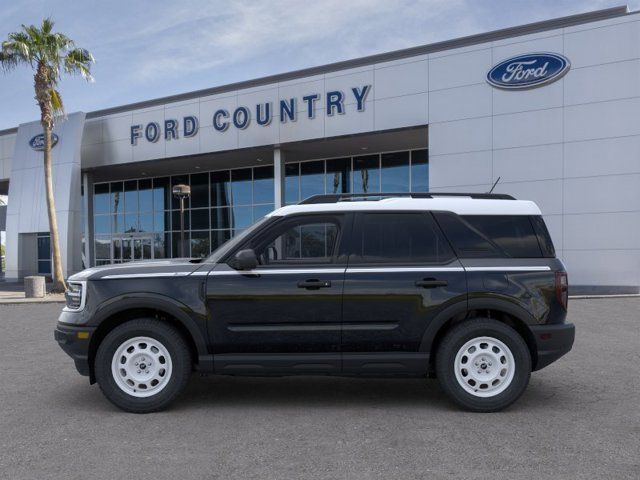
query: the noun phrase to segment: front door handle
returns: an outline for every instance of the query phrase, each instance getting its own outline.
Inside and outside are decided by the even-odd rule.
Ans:
[[[323,288],[327,288],[331,287],[331,281],[322,281],[315,279],[311,279],[309,280],[301,281],[297,283],[298,288],[303,288],[307,289],[312,290]]]
[[[444,287],[448,285],[448,282],[443,280],[437,280],[433,278],[424,278],[426,279],[419,280],[414,283],[418,287],[427,288],[431,288]]]

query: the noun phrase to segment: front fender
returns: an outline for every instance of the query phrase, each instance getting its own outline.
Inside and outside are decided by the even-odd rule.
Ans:
[[[202,356],[208,353],[206,338],[206,316],[196,313],[186,305],[168,296],[146,292],[133,292],[110,298],[98,306],[91,320],[91,324],[97,326],[110,317],[129,310],[138,309],[151,309],[163,312],[175,318],[189,333],[196,347],[198,356]]]

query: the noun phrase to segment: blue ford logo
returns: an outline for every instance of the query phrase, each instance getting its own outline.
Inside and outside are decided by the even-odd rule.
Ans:
[[[44,151],[45,145],[44,134],[38,134],[31,138],[29,144],[33,150],[40,151]],[[53,148],[58,142],[59,138],[56,134],[52,133],[51,136],[51,147]]]
[[[488,83],[497,88],[506,89],[524,89],[538,87],[552,82],[562,77],[570,69],[570,63],[568,59],[560,54],[552,53],[533,53],[518,56],[507,59],[494,66],[487,74],[487,79]]]

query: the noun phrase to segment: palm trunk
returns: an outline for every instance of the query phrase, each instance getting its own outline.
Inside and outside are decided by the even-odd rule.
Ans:
[[[44,157],[44,168],[48,216],[52,249],[53,277],[53,282],[52,293],[63,293],[66,289],[63,273],[56,213],[53,186],[51,152],[51,138],[52,130],[51,126],[43,122],[45,142]]]
[[[56,213],[53,188],[51,152],[52,146],[52,135],[54,110],[51,99],[51,71],[44,62],[39,62],[34,78],[34,87],[37,101],[41,111],[41,123],[43,127],[44,139],[44,170],[47,206],[52,252],[53,293],[63,293],[66,289],[63,273]]]

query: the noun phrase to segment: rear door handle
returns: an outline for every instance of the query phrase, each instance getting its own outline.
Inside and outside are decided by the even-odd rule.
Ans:
[[[431,288],[444,287],[448,285],[448,282],[443,280],[438,280],[431,278],[424,278],[426,279],[416,281],[415,284],[418,287],[427,288]]]
[[[331,281],[322,281],[315,279],[311,279],[309,280],[301,281],[297,283],[298,288],[303,288],[307,289],[312,290],[323,288],[327,288],[331,287]]]

